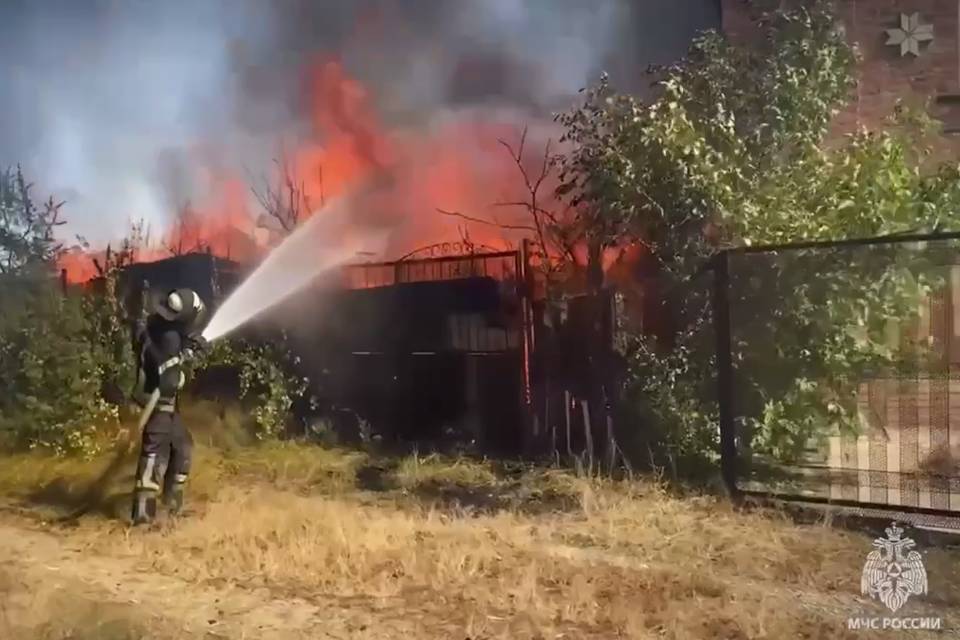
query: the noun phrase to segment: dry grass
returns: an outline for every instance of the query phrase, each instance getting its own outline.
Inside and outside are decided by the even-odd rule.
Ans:
[[[367,456],[360,452],[300,445],[295,443],[268,443],[234,452],[218,458],[216,450],[201,450],[199,465],[214,459],[220,466],[221,477],[230,476],[232,482],[266,482],[278,488],[301,491],[308,490],[327,492],[344,492],[355,489],[358,469],[367,461]]]
[[[727,539],[705,542],[696,530],[688,534],[677,531],[683,515],[659,516],[670,525],[671,539],[624,558],[589,543],[612,532],[626,536],[645,525],[636,522],[620,533],[612,528],[625,517],[609,512],[611,505],[595,506],[591,517],[558,516],[534,521],[508,512],[469,519],[443,513],[364,505],[341,499],[308,499],[264,488],[225,491],[200,520],[188,521],[158,537],[128,537],[125,550],[136,557],[150,557],[161,572],[177,571],[191,581],[227,580],[299,594],[310,593],[368,600],[370,606],[392,607],[403,614],[455,623],[471,636],[494,632],[514,637],[574,633],[578,636],[610,637],[617,632],[634,638],[652,634],[681,638],[714,637],[703,628],[705,618],[740,631],[731,637],[754,637],[786,631],[780,600],[764,610],[765,591],[737,586],[735,562],[755,553],[757,544],[747,544],[739,527]],[[783,562],[779,536],[764,539],[775,575],[789,585],[805,583],[809,576],[797,569],[800,562]],[[714,556],[733,552],[737,557],[716,566]],[[755,609],[750,616],[734,616],[748,606]],[[586,544],[570,544],[569,539],[578,534]],[[186,559],[173,554],[170,549],[186,550]],[[99,538],[93,544],[116,545]]]
[[[275,592],[338,599],[380,611],[382,615],[414,616],[428,628],[456,628],[471,637],[790,638],[863,637],[843,630],[845,618],[864,609],[855,597],[868,539],[820,527],[798,527],[776,514],[744,515],[711,498],[676,500],[655,486],[589,483],[557,473],[549,480],[581,495],[578,511],[533,516],[511,511],[479,515],[385,503],[365,504],[351,497],[303,497],[267,486],[225,489],[200,518],[186,521],[155,536],[124,537],[123,551],[133,557],[150,558],[154,568],[200,583],[227,581]],[[404,477],[409,490],[417,481],[436,483],[438,475],[462,482],[485,475],[462,461],[443,473],[423,474],[424,464],[410,460],[399,468],[416,467],[416,474]],[[90,544],[99,552],[115,551],[120,532],[104,540],[99,529]]]
[[[202,504],[216,497],[224,486],[264,481],[276,487],[303,492],[343,492],[355,488],[357,469],[368,459],[360,452],[278,442],[258,443],[245,433],[242,423],[243,419],[236,408],[229,408],[222,417],[217,405],[207,402],[188,404],[184,412],[184,420],[192,426],[194,441],[194,462],[190,480],[190,497],[193,502]],[[76,457],[59,458],[40,451],[4,455],[0,470],[0,502],[28,503],[40,515],[52,517],[62,516],[89,503],[95,513],[115,518],[126,518],[129,511],[129,495],[136,465],[137,443],[121,432],[104,455],[91,459]]]
[[[778,513],[738,513],[721,500],[708,497],[676,498],[654,483],[591,482],[557,471],[531,469],[508,475],[492,463],[416,455],[389,466],[391,490],[372,495],[356,490],[356,474],[371,461],[364,454],[297,445],[227,446],[198,438],[198,466],[190,494],[202,507],[196,515],[153,531],[128,530],[122,522],[90,517],[67,535],[82,542],[92,557],[122,558],[193,585],[235,585],[246,590],[265,589],[275,597],[299,596],[343,610],[360,610],[384,630],[362,636],[389,639],[390,620],[414,624],[424,638],[821,638],[870,637],[869,633],[845,631],[846,618],[879,608],[859,598],[859,576],[870,538],[821,526],[798,526]],[[64,462],[30,456],[7,459],[0,467],[0,492],[27,497],[59,475],[71,487],[95,477],[104,462]],[[958,556],[945,550],[928,554],[931,599],[923,605],[959,625]],[[507,509],[494,500],[483,509],[460,508],[421,498],[439,487],[466,495],[510,496]]]
[[[434,454],[423,457],[416,453],[403,459],[392,472],[391,477],[397,486],[409,490],[431,485],[452,486],[475,489],[496,487],[501,481],[489,465],[467,458],[447,459]]]
[[[137,611],[135,605],[104,602],[80,583],[66,584],[41,580],[22,572],[6,567],[0,573],[0,638],[35,640],[139,640],[147,637],[173,640],[180,635],[170,630],[162,630],[162,625],[153,620],[149,626],[137,618]]]

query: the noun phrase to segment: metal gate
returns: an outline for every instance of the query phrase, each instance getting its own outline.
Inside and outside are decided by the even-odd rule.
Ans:
[[[712,310],[717,344],[717,381],[723,476],[732,491],[950,515],[960,514],[960,234],[936,234],[731,249],[717,255],[712,264],[714,291]]]
[[[529,356],[532,346],[532,322],[524,245],[519,251],[468,254],[350,265],[342,269],[343,290],[336,295],[336,314],[319,314],[301,308],[300,315],[322,317],[309,338],[324,346],[303,351],[319,353],[335,364],[315,366],[336,372],[330,384],[337,388],[337,400],[404,440],[441,438],[448,431],[462,432],[489,449],[507,450],[523,441],[529,414]]]

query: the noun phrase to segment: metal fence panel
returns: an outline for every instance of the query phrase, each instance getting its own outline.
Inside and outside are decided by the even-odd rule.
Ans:
[[[723,454],[727,469],[735,467],[737,489],[922,510],[960,512],[960,238],[947,236],[763,248],[726,252],[715,261],[714,272],[718,285],[715,300],[721,421],[729,436]]]

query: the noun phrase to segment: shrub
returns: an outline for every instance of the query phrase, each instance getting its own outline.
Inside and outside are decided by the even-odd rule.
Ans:
[[[105,273],[105,291],[100,295],[88,295],[80,291],[62,292],[55,277],[62,249],[53,231],[65,222],[60,218],[61,204],[50,199],[40,207],[31,198],[31,186],[19,169],[0,172],[0,339],[0,431],[9,445],[44,448],[60,454],[71,452],[94,453],[98,447],[97,428],[115,423],[125,394],[132,381],[132,355],[115,289],[115,269]],[[106,403],[105,396],[112,396],[113,404]]]
[[[238,373],[240,398],[251,403],[255,427],[255,436],[259,439],[275,438],[284,434],[289,425],[294,404],[307,393],[308,379],[298,375],[295,368],[300,361],[286,348],[284,340],[257,343],[241,339],[224,339],[215,342],[209,354],[194,367],[195,371],[216,367],[232,368]]]
[[[576,162],[565,164],[564,186],[599,219],[609,218],[648,251],[659,291],[668,291],[662,312],[674,321],[674,345],[666,348],[637,335],[623,346],[634,375],[626,390],[630,410],[646,417],[642,428],[664,432],[667,447],[710,455],[715,437],[716,399],[710,384],[714,375],[708,283],[697,275],[717,249],[734,246],[876,236],[956,227],[960,192],[960,170],[953,165],[928,173],[923,142],[931,124],[928,118],[903,110],[888,132],[859,132],[839,140],[829,138],[832,117],[850,96],[855,50],[846,41],[829,3],[819,1],[795,10],[777,10],[766,15],[758,41],[740,45],[714,33],[698,39],[683,62],[663,70],[660,95],[648,104],[614,91],[604,79],[588,93],[584,104],[560,120],[574,135]],[[737,328],[743,340],[734,341],[738,408],[748,445],[782,459],[795,458],[808,443],[834,428],[856,429],[855,388],[865,373],[896,358],[884,344],[886,321],[906,317],[936,282],[924,276],[929,267],[907,257],[875,254],[881,259],[851,268],[848,255],[830,254],[805,267],[785,260],[752,273],[769,295],[748,297],[749,288],[739,287],[730,303],[753,315]],[[775,319],[779,327],[775,337],[767,326]]]
[[[117,407],[104,402],[101,392],[104,369],[101,351],[89,340],[93,327],[85,308],[85,302],[80,295],[64,295],[50,280],[42,276],[19,276],[15,282],[8,280],[1,286],[5,312],[0,317],[0,429],[15,446],[48,449],[59,454],[76,453],[92,454],[98,450],[97,429],[117,422]]]

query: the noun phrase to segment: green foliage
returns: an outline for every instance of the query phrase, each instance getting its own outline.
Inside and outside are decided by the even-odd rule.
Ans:
[[[213,344],[212,348],[203,361],[198,364],[198,368],[217,367],[227,367],[236,368],[239,374],[241,399],[252,399],[257,439],[275,438],[282,435],[288,423],[293,404],[306,393],[308,381],[294,372],[299,360],[284,345],[285,341],[255,344],[241,340],[219,340]]]
[[[84,296],[83,309],[89,323],[89,338],[91,349],[96,355],[100,365],[101,395],[117,404],[124,402],[129,391],[134,385],[136,368],[135,355],[132,348],[130,320],[117,291],[119,272],[118,268],[110,268],[104,275],[102,281],[102,290]]]
[[[738,369],[737,410],[745,421],[746,433],[754,433],[754,446],[782,460],[793,460],[828,431],[854,433],[858,426],[856,404],[858,385],[872,375],[887,375],[895,368],[900,375],[934,364],[926,361],[927,345],[900,343],[896,321],[914,318],[921,301],[942,283],[943,270],[935,266],[935,253],[896,245],[854,249],[797,251],[776,255],[731,257],[731,297],[734,352]]]
[[[42,447],[58,453],[95,453],[99,445],[98,428],[115,423],[134,381],[135,361],[130,338],[130,322],[117,289],[120,270],[133,261],[144,239],[142,225],[134,226],[118,252],[107,250],[104,264],[96,263],[101,278],[84,292],[65,293],[59,289],[54,276],[61,249],[53,234],[59,224],[59,205],[52,200],[39,209],[30,198],[30,186],[19,171],[0,173],[0,298],[4,302],[0,320],[0,433],[15,446]],[[239,372],[241,397],[252,400],[257,438],[280,436],[294,404],[306,392],[307,380],[294,374],[296,359],[279,343],[253,345],[240,341],[219,341],[200,366],[234,366]]]
[[[31,184],[27,182],[19,166],[16,170],[8,169],[0,172],[0,274],[16,274],[38,268],[44,268],[52,264],[59,254],[61,247],[54,238],[54,229],[64,223],[59,216],[62,203],[57,203],[51,197],[40,207],[30,197]]]
[[[819,148],[830,120],[852,87],[853,53],[835,27],[833,16],[821,2],[814,9],[775,13],[765,22],[766,35],[757,46],[738,46],[713,33],[696,40],[684,62],[664,70],[660,98],[647,106],[632,96],[615,94],[604,76],[582,106],[559,118],[576,148],[561,165],[561,194],[574,194],[572,204],[590,203],[602,223],[644,242],[664,268],[683,278],[712,250],[703,231],[706,225],[718,225],[723,239],[759,242],[824,237],[830,230],[810,222],[829,204],[796,219],[792,210],[784,211],[778,198],[794,193],[790,181],[803,183],[805,194],[821,182],[798,162],[830,164]],[[759,214],[778,218],[773,226]]]
[[[101,259],[92,259],[99,276],[85,297],[85,311],[91,323],[90,345],[97,351],[102,370],[102,394],[115,404],[123,404],[134,385],[139,354],[133,354],[132,329],[134,319],[130,318],[119,288],[123,269],[136,262],[140,251],[149,241],[142,221],[130,225],[126,236],[115,251],[109,244]],[[84,249],[90,249],[89,245],[83,238],[79,238]]]
[[[711,355],[710,328],[705,326],[706,314],[701,314],[697,323],[683,330],[670,350],[657,349],[645,336],[620,333],[619,349],[627,358],[630,376],[621,394],[621,418],[633,427],[619,437],[625,450],[653,457],[654,464],[667,466],[675,478],[682,474],[687,477],[700,475],[702,463],[715,464],[719,449],[717,419],[713,409],[715,360]]]
[[[615,244],[631,231],[632,213],[608,196],[616,192],[620,181],[633,179],[633,168],[610,153],[620,148],[619,123],[620,114],[612,107],[612,95],[605,74],[599,86],[589,89],[584,105],[554,118],[565,130],[559,141],[570,146],[568,153],[556,155],[551,161],[559,182],[555,190],[556,199],[567,204],[564,218],[547,212],[539,215],[555,250],[576,264],[575,246],[586,246],[588,283],[595,291],[602,285],[601,257],[604,250]]]
[[[698,447],[715,437],[715,399],[702,381],[712,377],[713,345],[706,301],[709,281],[701,272],[706,260],[721,247],[873,236],[952,227],[960,199],[960,169],[953,165],[932,173],[921,171],[924,155],[916,127],[931,128],[924,116],[901,111],[894,127],[883,133],[858,132],[833,145],[826,142],[831,120],[850,94],[855,51],[847,43],[827,2],[817,2],[807,8],[773,11],[761,23],[761,37],[748,45],[737,45],[714,33],[697,40],[683,63],[664,69],[660,95],[650,105],[614,92],[603,77],[582,106],[561,118],[575,147],[562,166],[560,195],[591,210],[604,235],[621,232],[643,244],[657,263],[656,274],[670,298],[663,310],[678,322],[677,345],[665,352],[641,336],[624,346],[635,376],[628,392],[647,420],[677,431],[667,440],[679,447]],[[745,257],[731,266],[735,326],[734,359],[737,369],[737,408],[753,437],[752,446],[783,458],[791,458],[830,428],[854,428],[854,389],[863,376],[896,359],[885,338],[890,321],[910,316],[921,296],[939,284],[931,262],[903,249],[896,251],[803,253]]]
[[[116,423],[123,390],[129,388],[133,368],[129,340],[122,326],[123,313],[116,295],[116,270],[112,268],[104,274],[104,291],[97,295],[62,291],[54,275],[61,248],[54,235],[55,228],[64,222],[59,217],[60,205],[51,199],[40,208],[30,198],[30,187],[20,170],[0,173],[0,301],[0,431],[9,445],[46,448],[57,453],[96,453],[99,446],[98,429]]]
[[[23,280],[3,287],[5,308],[0,321],[0,431],[17,445],[31,448],[42,447],[58,453],[96,453],[98,449],[97,428],[116,422],[117,409],[103,401],[99,391],[104,371],[96,349],[92,349],[89,339],[92,327],[81,297],[65,296],[48,280]],[[15,295],[16,303],[10,305],[8,295]]]

